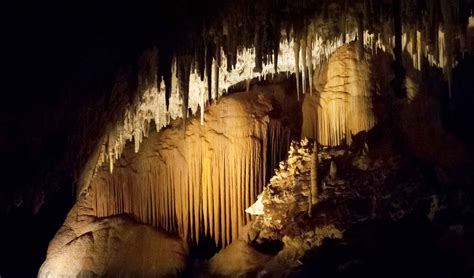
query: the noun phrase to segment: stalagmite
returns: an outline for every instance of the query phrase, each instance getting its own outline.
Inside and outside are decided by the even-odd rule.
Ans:
[[[313,151],[311,157],[311,169],[310,178],[311,176],[310,195],[309,197],[310,199],[308,211],[309,216],[313,215],[312,214],[312,207],[317,204],[318,198],[318,183],[317,179],[318,175],[318,148],[317,143],[318,142],[314,141],[313,146]]]

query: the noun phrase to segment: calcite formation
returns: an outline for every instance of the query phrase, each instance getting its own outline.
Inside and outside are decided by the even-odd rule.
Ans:
[[[335,49],[343,44],[343,38],[339,36],[327,41],[315,36],[314,41],[303,49],[298,46],[299,42],[283,40],[279,42],[279,51],[275,54],[278,58],[278,65],[271,61],[267,61],[258,72],[254,71],[256,54],[253,48],[243,48],[236,52],[234,65],[230,69],[227,62],[228,58],[223,50],[217,52],[221,63],[217,63],[215,58],[209,66],[213,68],[210,74],[201,78],[197,69],[191,70],[187,82],[188,94],[182,92],[183,88],[178,77],[178,69],[177,60],[173,60],[171,70],[171,77],[168,85],[158,73],[158,52],[156,47],[145,52],[139,63],[138,90],[138,97],[127,107],[124,117],[111,125],[106,140],[103,142],[96,168],[108,161],[110,173],[113,171],[115,161],[120,157],[127,142],[133,141],[136,153],[139,149],[143,138],[148,136],[154,122],[156,132],[169,125],[171,120],[183,118],[185,122],[188,116],[200,114],[200,124],[205,124],[204,112],[207,105],[216,100],[228,91],[231,86],[243,82],[250,82],[253,78],[265,79],[271,74],[300,72],[300,68],[294,68],[300,60],[304,61],[302,72],[306,72],[307,68],[311,68],[311,76],[313,64],[318,64],[322,61],[326,60]],[[311,83],[308,75],[303,74],[303,84]],[[354,39],[356,35],[347,35],[350,40]],[[297,53],[292,54],[297,47]],[[206,93],[210,90],[210,94]]]
[[[302,137],[316,138],[321,145],[336,146],[344,143],[351,144],[352,136],[362,131],[368,130],[373,127],[376,121],[372,104],[373,101],[372,96],[374,90],[371,85],[371,80],[370,59],[365,59],[365,53],[362,59],[358,55],[356,49],[356,45],[353,43],[341,47],[325,62],[318,68],[317,72],[312,80],[315,92],[312,96],[306,96],[303,105],[303,118]]]
[[[290,129],[277,120],[269,117],[274,101],[270,95],[253,92],[249,94],[243,93],[234,94],[220,100],[219,104],[211,106],[205,115],[207,124],[201,125],[199,119],[190,120],[186,127],[184,139],[182,127],[169,128],[150,135],[137,155],[131,145],[126,149],[115,165],[113,173],[102,167],[96,174],[89,186],[94,192],[93,214],[98,217],[105,217],[123,214],[127,214],[143,223],[162,228],[170,232],[176,232],[185,239],[198,242],[203,237],[212,237],[216,243],[226,245],[232,240],[237,238],[240,229],[251,218],[243,211],[255,202],[257,194],[262,191],[267,179],[266,170],[268,166],[275,165],[286,156],[289,143]]]
[[[200,112],[201,124],[205,124],[204,113],[205,107],[226,92],[232,85],[255,78],[262,78],[279,72],[295,74],[297,98],[307,93],[312,94],[315,89],[321,107],[319,123],[315,124],[320,132],[317,136],[320,143],[326,145],[336,145],[350,140],[351,133],[372,127],[374,120],[370,113],[370,90],[362,85],[360,90],[350,90],[347,85],[365,81],[364,47],[373,52],[384,51],[394,55],[396,62],[420,70],[424,65],[443,68],[451,93],[452,69],[456,62],[455,54],[468,52],[472,47],[472,19],[469,15],[469,3],[465,1],[403,1],[403,5],[394,5],[400,1],[357,1],[350,3],[343,1],[308,1],[304,2],[284,1],[273,2],[262,0],[256,2],[245,0],[229,4],[214,21],[184,35],[177,49],[171,54],[154,47],[145,52],[139,64],[138,91],[126,110],[123,118],[110,124],[98,164],[108,161],[112,172],[114,162],[120,157],[126,141],[134,139],[136,152],[141,142],[147,135],[153,120],[158,131],[169,123],[170,119],[181,118],[186,122],[190,109],[192,114]],[[336,82],[340,89],[345,83],[346,87],[342,92],[329,87],[323,88],[314,83],[314,75],[326,74],[325,65],[320,66],[338,47],[357,39],[358,65],[363,67],[355,76],[355,80],[344,80],[344,75],[327,82]],[[356,70],[351,56],[344,67],[350,70]],[[337,64],[332,64],[328,73],[337,71]],[[316,136],[308,129],[307,137]],[[386,18],[394,18],[395,26]],[[348,115],[355,115],[354,119],[347,120]],[[403,76],[399,75],[400,83],[404,83]],[[234,14],[242,15],[237,18]]]

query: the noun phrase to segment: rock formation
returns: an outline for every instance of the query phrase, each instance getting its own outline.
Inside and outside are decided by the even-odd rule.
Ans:
[[[124,215],[105,218],[97,218],[93,213],[94,192],[92,190],[85,194],[69,213],[67,219],[50,244],[48,249],[47,258],[39,270],[38,277],[72,277],[135,276],[145,277],[156,276],[174,276],[184,273],[187,264],[188,256],[187,243],[176,236],[154,228],[148,225],[140,224]]]
[[[373,89],[371,84],[370,59],[366,59],[364,54],[361,59],[357,54],[355,43],[340,47],[326,62],[319,66],[312,81],[315,92],[312,96],[306,96],[303,105],[303,118],[302,137],[316,138],[320,144],[330,146],[336,146],[342,143],[350,144],[353,136],[361,131],[368,130],[373,127],[376,121],[372,104],[373,103],[372,96]]]

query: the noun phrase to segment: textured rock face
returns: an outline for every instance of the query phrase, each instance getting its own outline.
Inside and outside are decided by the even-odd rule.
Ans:
[[[291,124],[284,126],[288,102],[284,87],[275,84],[267,91],[232,95],[222,99],[219,103],[210,107],[205,116],[206,124],[202,126],[197,118],[189,121],[184,132],[180,124],[157,133],[152,133],[143,142],[140,152],[135,153],[133,144],[129,144],[116,164],[112,174],[105,165],[94,174],[89,185],[85,189],[60,230],[50,244],[47,258],[40,271],[39,276],[56,275],[114,275],[116,271],[136,276],[179,274],[185,266],[187,253],[185,246],[179,238],[170,236],[149,226],[141,224],[121,215],[125,214],[138,221],[179,234],[185,239],[198,241],[201,236],[209,236],[225,245],[237,239],[239,230],[251,217],[243,211],[255,201],[257,193],[262,190],[266,179],[266,165],[275,165],[286,156]],[[242,266],[257,258],[266,259],[250,247],[246,252],[237,242],[237,249],[246,254],[240,262]],[[232,269],[226,267],[215,272],[233,273]],[[217,265],[224,266],[217,257]]]
[[[131,146],[126,149],[111,174],[104,166],[97,174],[89,186],[97,193],[93,206],[93,214],[99,217],[118,215],[124,213],[132,215],[135,219],[172,232],[178,232],[183,238],[198,241],[201,236],[208,236],[225,245],[238,236],[238,232],[249,219],[249,215],[245,214],[244,209],[253,203],[257,194],[262,190],[266,180],[266,165],[275,165],[286,155],[289,142],[290,130],[279,121],[270,118],[269,113],[274,110],[274,106],[281,106],[272,94],[251,92],[231,95],[223,99],[217,104],[210,107],[205,116],[205,124],[201,125],[198,119],[189,121],[184,132],[181,126],[166,129],[159,133],[153,133],[143,143],[139,153],[135,153]],[[277,86],[273,89],[284,98],[282,88]]]
[[[89,214],[93,194],[91,193],[74,206],[64,224],[50,244],[46,260],[38,272],[38,277],[86,277],[107,276],[111,277],[124,276],[144,277],[157,276],[173,276],[183,272],[187,262],[187,246],[181,239],[146,225],[140,224],[125,216],[118,216],[109,218],[97,219]]]
[[[279,168],[275,174],[271,179],[269,184],[262,193],[263,214],[257,218],[257,225],[261,223],[262,227],[260,232],[262,237],[273,237],[285,233],[285,229],[290,228],[295,216],[307,211],[310,198],[310,180],[312,144],[305,140],[301,142],[292,142],[290,147],[288,160],[280,162]]]
[[[357,52],[355,42],[338,48],[328,60],[319,67],[312,81],[314,88],[314,94],[310,96],[306,94],[303,104],[303,120],[302,137],[314,138],[317,137],[319,143],[324,145],[333,146],[339,145],[343,142],[350,144],[352,139],[351,137],[361,131],[371,129],[376,122],[372,106],[371,76],[370,65],[371,61],[369,57],[360,58]]]
[[[370,149],[366,144],[359,147],[345,148],[320,148],[318,155],[321,177],[319,184],[321,188],[317,204],[312,211],[312,217],[308,217],[307,212],[310,182],[312,143],[304,139],[300,142],[291,142],[288,159],[280,163],[280,168],[259,197],[260,209],[251,211],[259,212],[247,231],[249,242],[260,244],[270,241],[280,241],[284,247],[277,254],[266,260],[264,266],[254,267],[260,275],[288,275],[298,271],[305,271],[322,259],[316,255],[324,249],[324,239],[332,239],[331,243],[353,244],[354,236],[353,231],[364,225],[369,226],[379,221],[401,225],[415,214],[422,221],[434,220],[439,213],[438,193],[426,181],[426,177],[421,172],[418,164],[409,158],[399,156],[380,144]],[[345,271],[343,265],[337,271]]]

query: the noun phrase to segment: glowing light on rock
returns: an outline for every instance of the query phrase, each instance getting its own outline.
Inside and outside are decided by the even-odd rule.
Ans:
[[[344,141],[350,144],[351,140],[351,135],[354,135],[361,131],[370,129],[375,123],[375,118],[372,108],[372,98],[370,87],[370,67],[366,59],[360,60],[354,44],[341,47],[330,57],[328,61],[320,66],[313,81],[315,90],[314,96],[307,96],[303,104],[303,118],[302,137],[317,138],[319,143],[332,146],[339,145]]]
[[[325,60],[339,47],[343,44],[343,35],[327,41],[316,35],[310,34],[311,41],[300,44],[305,47],[298,47],[298,56],[294,55],[295,42],[283,40],[279,44],[278,67],[271,61],[262,65],[261,72],[254,72],[255,62],[255,50],[245,48],[238,51],[235,66],[229,71],[222,65],[227,65],[227,57],[221,48],[220,55],[221,62],[219,66],[214,58],[212,62],[212,81],[208,82],[207,76],[202,80],[196,70],[192,71],[189,78],[189,93],[188,108],[194,116],[200,110],[201,124],[205,124],[204,113],[206,104],[210,102],[207,93],[209,84],[213,84],[213,99],[217,99],[227,92],[230,87],[241,82],[256,78],[261,79],[266,79],[268,75],[276,74],[275,67],[280,72],[291,74],[295,72],[295,63],[302,59],[303,73],[301,82],[309,85],[312,92],[312,82],[313,68]],[[114,123],[108,134],[107,140],[104,144],[105,153],[101,155],[105,159],[100,159],[97,168],[104,162],[108,160],[110,173],[113,171],[113,165],[120,156],[127,141],[134,141],[135,149],[137,153],[144,138],[148,136],[151,122],[154,121],[157,132],[169,124],[171,120],[181,118],[183,109],[183,99],[178,84],[176,59],[173,61],[169,105],[166,110],[166,90],[164,82],[161,82],[162,78],[156,75],[158,65],[156,57],[157,53],[156,49],[152,49],[145,54],[145,63],[142,67],[148,69],[140,71],[143,76],[139,76],[140,99],[126,110],[123,122]],[[355,39],[355,32],[346,35],[346,39]],[[303,93],[306,93],[306,84],[303,88]]]
[[[286,154],[289,141],[289,130],[283,125],[269,118],[267,114],[273,109],[271,102],[268,98],[255,94],[251,97],[241,93],[221,99],[219,104],[211,106],[205,114],[206,124],[201,126],[199,119],[193,119],[188,123],[185,139],[175,127],[155,134],[143,145],[137,155],[131,147],[125,151],[123,157],[117,161],[113,174],[104,170],[99,172],[90,184],[95,197],[92,210],[97,217],[105,217],[127,213],[140,221],[173,232],[178,232],[183,238],[198,242],[201,236],[208,236],[225,245],[237,238],[240,229],[249,219],[244,210],[254,202],[258,193],[262,191],[266,178],[266,165],[276,165]]]
[[[274,59],[259,59],[256,48],[237,47],[235,54],[226,54],[223,47],[218,46],[212,50],[206,49],[204,69],[191,68],[189,72],[189,93],[183,91],[179,78],[178,58],[172,59],[171,80],[166,85],[158,74],[157,49],[148,50],[141,62],[138,81],[139,98],[131,102],[122,119],[111,124],[101,150],[96,169],[108,161],[110,173],[114,168],[115,162],[120,158],[127,142],[133,140],[135,153],[139,151],[141,142],[149,135],[151,122],[154,122],[157,132],[168,125],[171,120],[183,118],[183,132],[187,135],[186,118],[200,111],[200,125],[204,126],[208,123],[205,108],[226,93],[232,85],[247,81],[247,88],[253,78],[264,79],[276,73],[296,74],[296,97],[300,99],[300,93],[305,95],[304,111],[303,136],[315,138],[323,145],[338,145],[344,142],[350,143],[352,135],[371,128],[375,123],[371,101],[372,95],[368,86],[370,73],[366,54],[356,59],[352,52],[342,46],[356,39],[358,31],[351,18],[340,33],[329,33],[320,19],[315,19],[306,25],[302,33],[281,29],[281,38]],[[230,220],[230,207],[242,212],[244,206],[232,205],[236,201],[219,199],[219,206],[225,201],[224,213],[215,217],[215,200],[207,199],[203,201],[195,200],[188,196],[203,196],[202,190],[214,192],[216,196],[242,193],[219,191],[213,187],[199,190],[181,186],[172,196],[171,183],[186,184],[187,180],[160,180],[163,192],[155,196],[168,196],[159,202],[161,215],[145,215],[143,208],[132,209],[140,219],[169,227],[178,225],[181,233],[190,233],[197,237],[201,229],[208,230],[227,241],[234,236],[230,227],[240,226],[242,220]],[[446,33],[447,27],[437,24],[435,28],[435,42],[427,43],[428,31],[405,26],[402,38],[402,50],[408,54],[405,63],[412,63],[414,69],[422,70],[422,60],[427,59],[430,65],[443,68],[449,83],[453,60],[449,40],[454,38]],[[392,53],[395,40],[391,32],[383,32],[387,29],[383,25],[380,29],[362,31],[363,46],[374,54],[380,51]],[[414,99],[418,90],[412,85],[413,81],[406,79],[409,99]],[[178,214],[193,208],[186,218],[196,222],[186,222],[183,215],[178,222]],[[181,212],[173,211],[170,200],[180,204]],[[104,209],[99,215],[111,215],[118,211]],[[472,20],[469,20],[467,41],[471,38]],[[182,177],[186,172],[173,172],[172,176]],[[194,207],[198,203],[204,207],[202,211]],[[175,199],[182,194],[189,199]],[[220,216],[219,228],[214,224]],[[166,96],[167,91],[172,92],[168,100]],[[248,196],[257,196],[253,190]],[[196,225],[203,217],[203,224]],[[340,48],[339,54],[331,55]],[[107,203],[109,199],[105,198],[101,202]],[[255,171],[248,174],[254,177]],[[238,221],[231,225],[229,221]],[[210,179],[214,174],[208,173]],[[150,203],[158,204],[156,200]]]

